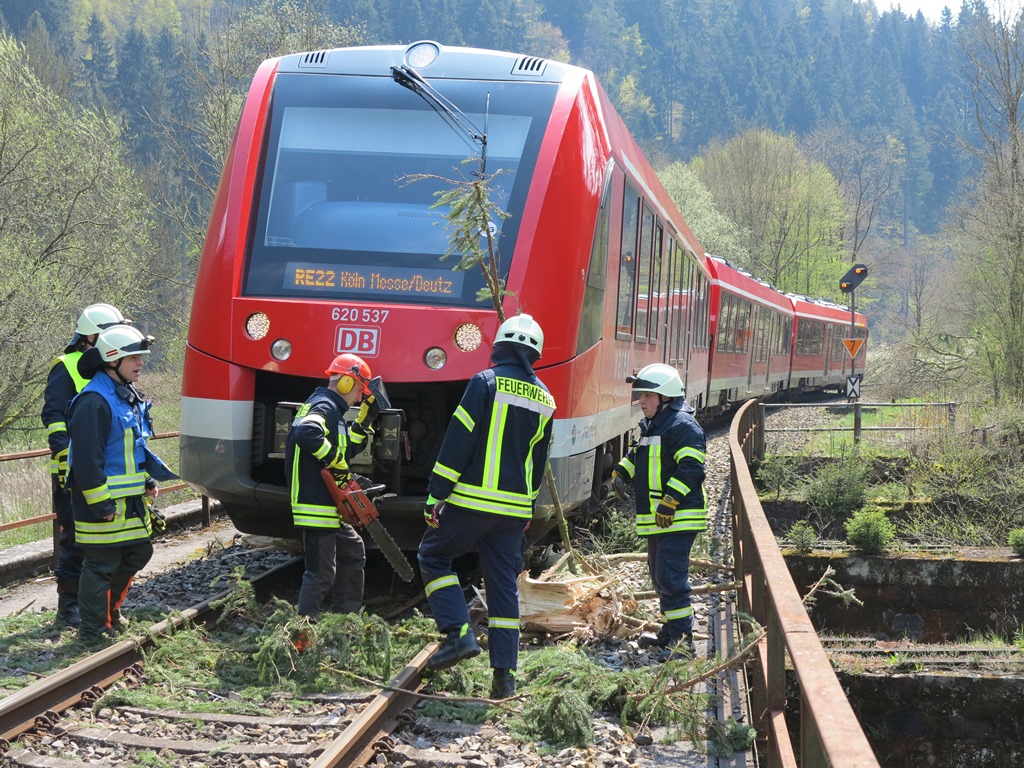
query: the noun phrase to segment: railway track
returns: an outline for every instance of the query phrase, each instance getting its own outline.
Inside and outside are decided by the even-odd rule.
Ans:
[[[0,700],[0,764],[6,768],[73,768],[85,765],[190,765],[196,758],[202,766],[315,766],[320,767],[361,765],[387,746],[386,736],[397,726],[401,710],[414,703],[407,693],[418,688],[425,663],[436,646],[431,643],[414,656],[391,684],[378,692],[280,698],[267,704],[272,713],[263,715],[195,711],[102,703],[105,697],[138,687],[146,681],[145,655],[161,638],[216,619],[218,601],[229,595],[227,590],[216,596],[88,656]],[[250,581],[257,598],[264,598],[283,580],[293,580],[298,558],[257,576]],[[206,691],[211,697],[224,694]]]
[[[425,714],[418,704],[431,697],[402,691],[417,691],[429,647],[419,649],[389,686],[368,693],[270,697],[263,712],[202,714],[185,707],[155,707],[123,702],[119,694],[146,684],[148,671],[142,662],[150,635],[159,637],[157,628],[101,651],[95,661],[83,661],[0,702],[0,735],[8,742],[0,756],[0,766],[46,766],[68,768],[84,765],[249,766],[264,768],[342,765],[467,764],[488,755],[529,765],[544,745],[514,744],[501,717],[482,727],[446,721]],[[744,768],[749,754],[709,757],[700,746],[667,747],[657,743],[667,734],[664,728],[623,731],[614,718],[595,716],[595,730],[609,765],[648,766],[663,761],[666,753],[682,768]],[[729,555],[728,463],[724,425],[708,429],[709,557],[725,561]],[[704,660],[726,655],[736,644],[737,622],[733,592],[709,592],[696,598],[698,654]],[[730,669],[712,677],[702,689],[709,699],[709,720],[746,722],[746,682],[740,669]],[[620,640],[590,649],[607,667],[624,670],[658,662],[630,641]],[[594,752],[575,748],[542,758],[548,766],[570,766]],[[696,570],[695,586],[712,588],[732,579],[728,574]],[[623,577],[637,593],[649,589],[643,565]],[[232,691],[198,689],[192,694],[231,701]],[[186,625],[203,624],[197,608],[180,611]],[[416,599],[389,600],[411,610]],[[166,629],[183,632],[174,621]],[[524,658],[537,649],[524,647]],[[148,600],[145,583],[138,590]],[[520,711],[525,700],[511,705]],[[373,610],[383,614],[379,601]],[[29,694],[29,688],[48,693]]]

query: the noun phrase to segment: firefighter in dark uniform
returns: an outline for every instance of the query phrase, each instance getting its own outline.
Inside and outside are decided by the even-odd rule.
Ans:
[[[684,388],[676,368],[660,363],[646,366],[629,379],[644,416],[640,423],[640,439],[613,471],[613,484],[617,485],[627,478],[633,478],[636,501],[636,523],[638,535],[647,540],[649,573],[659,600],[664,623],[657,634],[641,637],[641,646],[666,648],[665,658],[693,657],[693,610],[690,599],[689,567],[690,553],[697,535],[706,529],[707,505],[703,483],[705,476],[706,442],[704,432],[693,416],[693,408],[686,403]]]
[[[506,698],[515,694],[520,621],[517,577],[522,569],[526,526],[530,522],[545,470],[556,402],[532,369],[543,349],[543,331],[530,315],[512,316],[499,327],[491,355],[492,366],[472,377],[450,422],[429,482],[425,516],[428,526],[418,549],[418,560],[427,598],[437,627],[446,636],[426,664],[429,669],[446,669],[481,652],[470,626],[468,610],[457,575],[452,570],[453,559],[477,547],[487,592],[489,655],[493,672],[491,698]]]
[[[51,456],[50,463],[52,508],[60,528],[57,561],[55,572],[57,583],[57,619],[71,626],[79,626],[78,592],[83,552],[76,543],[74,533],[74,519],[66,483],[68,468],[68,452],[69,440],[66,421],[66,412],[71,401],[88,383],[78,370],[78,363],[84,352],[93,347],[100,331],[113,325],[127,322],[120,311],[110,304],[98,303],[86,307],[79,316],[74,333],[61,355],[52,364],[46,384],[41,419],[46,430]]]
[[[153,433],[148,404],[135,387],[153,339],[130,325],[115,325],[100,332],[94,350],[100,363],[96,373],[70,405],[68,422],[70,435],[69,478],[76,539],[84,554],[79,590],[80,622],[79,637],[85,642],[114,637],[121,623],[120,608],[135,575],[150,559],[154,550],[150,539],[153,524],[146,497],[157,495],[156,479],[176,478],[149,449],[146,442]]]
[[[365,545],[359,533],[342,519],[323,480],[321,469],[327,467],[339,486],[345,486],[351,478],[348,460],[364,448],[375,409],[370,387],[371,373],[369,366],[357,355],[346,353],[337,356],[325,372],[330,378],[327,386],[318,387],[299,409],[292,423],[286,442],[286,463],[293,522],[302,531],[305,563],[298,603],[298,612],[314,620],[318,619],[325,596],[331,592],[330,611],[338,613],[358,613],[361,608],[364,587]],[[350,427],[343,418],[348,409],[360,405],[356,421]]]

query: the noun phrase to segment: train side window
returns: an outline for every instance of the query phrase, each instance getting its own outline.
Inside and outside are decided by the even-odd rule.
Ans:
[[[664,295],[661,282],[664,238],[664,229],[660,222],[656,221],[652,254],[652,267],[650,301],[650,324],[649,339],[650,343],[655,343],[659,337],[660,310]]]
[[[636,303],[635,340],[647,340],[649,336],[649,329],[651,313],[651,304],[656,292],[652,290],[652,254],[654,215],[652,210],[644,204],[641,216],[640,243],[638,251],[636,293]]]
[[[606,180],[596,223],[592,251],[589,263],[576,351],[578,355],[598,342],[602,334],[607,278],[607,270],[610,217],[612,182],[614,178],[613,163],[608,163]]]
[[[622,338],[629,338],[633,335],[634,301],[634,286],[636,277],[637,245],[639,231],[639,194],[627,183],[624,192],[618,286],[616,336]]]
[[[722,352],[732,352],[731,341],[734,321],[732,295],[723,293],[720,303],[718,323],[718,328],[717,351]]]

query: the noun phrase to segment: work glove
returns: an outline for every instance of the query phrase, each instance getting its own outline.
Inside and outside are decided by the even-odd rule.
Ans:
[[[656,525],[660,528],[669,528],[673,523],[676,509],[679,505],[679,500],[667,494],[660,500],[655,512],[655,519]]]
[[[430,495],[424,508],[424,518],[427,525],[433,528],[439,528],[445,504],[443,500],[436,500]]]
[[[167,528],[167,522],[163,513],[159,510],[153,507],[150,507],[150,520],[152,532],[154,534],[161,534],[165,532]]]
[[[336,485],[343,487],[349,482],[351,475],[348,464],[340,450],[335,450],[332,458],[330,454],[324,458],[324,465],[330,473]]]
[[[614,494],[619,500],[624,502],[628,500],[625,483],[626,478],[625,471],[617,466],[612,471],[612,489]]]
[[[367,434],[373,434],[372,423],[379,413],[381,409],[376,403],[375,399],[372,395],[366,397],[361,403],[355,424],[362,428]]]
[[[69,448],[64,448],[56,453],[52,459],[56,462],[57,470],[56,477],[61,488],[66,488],[67,484],[69,469],[68,459],[69,453]]]

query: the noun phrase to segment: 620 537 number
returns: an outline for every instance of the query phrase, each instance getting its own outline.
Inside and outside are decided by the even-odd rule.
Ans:
[[[375,323],[383,323],[389,315],[389,310],[383,309],[364,308],[354,307],[334,307],[331,311],[331,317],[333,321],[350,322]]]

